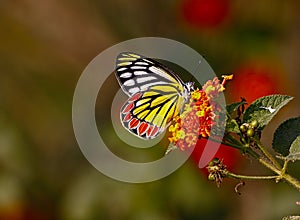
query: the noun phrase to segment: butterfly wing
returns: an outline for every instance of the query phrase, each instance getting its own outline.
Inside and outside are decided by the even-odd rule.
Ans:
[[[162,64],[152,59],[144,57],[135,53],[128,52],[120,53],[117,58],[116,67],[116,77],[121,87],[126,94],[130,97],[138,92],[142,92],[147,90],[151,87],[157,85],[169,85],[171,84],[179,88],[180,92],[183,92],[183,83],[181,79],[171,70]]]
[[[168,125],[172,118],[179,114],[181,108],[184,102],[184,98],[179,94],[177,89],[170,85],[156,85],[158,86],[153,86],[148,90],[143,92],[139,92],[135,94],[126,101],[121,110],[121,121],[124,127],[131,132],[141,138],[146,139],[152,139],[156,137],[163,132]]]
[[[185,92],[184,84],[180,78],[171,70],[162,64],[154,60],[134,53],[125,52],[120,54],[117,58],[116,76],[120,85],[123,90],[130,98],[126,101],[121,110],[121,121],[124,127],[135,135],[144,139],[153,139],[163,132],[168,125],[172,118],[178,115],[183,105],[184,101],[183,93]]]

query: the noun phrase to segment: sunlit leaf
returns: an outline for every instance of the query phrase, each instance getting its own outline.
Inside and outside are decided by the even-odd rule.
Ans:
[[[294,162],[295,161],[300,160],[300,136],[298,136],[294,141],[291,146],[289,155],[285,157],[278,157],[281,159]]]
[[[290,149],[290,154],[300,154],[300,136],[298,136],[293,142]]]
[[[258,120],[258,128],[261,129],[268,124],[281,108],[285,106],[289,101],[293,99],[293,97],[285,95],[280,95],[276,94],[278,95],[272,95],[263,97],[256,100],[247,108],[243,117],[243,122],[245,123],[249,123],[254,120]]]

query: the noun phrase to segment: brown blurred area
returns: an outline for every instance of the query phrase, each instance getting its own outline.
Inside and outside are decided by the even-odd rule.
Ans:
[[[239,0],[231,0],[225,1],[229,8],[225,18],[221,23],[213,27],[190,24],[182,13],[182,0],[171,1],[121,0],[106,1],[86,0],[64,1],[52,0],[36,1],[32,0],[10,1],[5,0],[0,3],[0,198],[0,219],[14,220],[33,219],[153,219],[279,219],[286,215],[300,212],[294,201],[300,200],[299,194],[287,185],[262,182],[248,182],[242,190],[242,196],[237,196],[233,191],[236,181],[225,181],[220,189],[206,180],[205,176],[191,164],[187,163],[175,173],[166,178],[153,183],[141,184],[126,184],[110,179],[99,172],[85,159],[76,142],[72,128],[72,103],[73,93],[81,73],[91,60],[102,51],[119,42],[133,38],[149,36],[170,38],[186,44],[202,54],[218,75],[229,73],[239,74],[240,67],[251,69],[253,64],[258,64],[269,70],[270,77],[281,79],[274,86],[278,92],[294,96],[294,100],[272,123],[269,130],[265,131],[264,142],[270,144],[274,130],[286,118],[299,116],[300,98],[298,91],[300,67],[299,63],[300,47],[300,2],[291,0],[285,1],[266,0],[251,2]],[[244,158],[245,162],[241,163],[241,172],[254,174],[266,172],[255,163]],[[231,86],[226,94],[228,101],[235,101],[232,94],[240,87],[239,92],[247,91],[247,86],[236,83]],[[292,172],[299,177],[299,164],[295,163]],[[257,83],[266,84],[258,76]]]

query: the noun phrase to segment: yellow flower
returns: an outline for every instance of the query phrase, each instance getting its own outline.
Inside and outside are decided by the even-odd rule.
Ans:
[[[169,128],[170,133],[171,132],[176,132],[174,131],[178,128],[175,127],[178,127],[177,122],[175,125],[171,125]]]
[[[193,99],[197,99],[195,100],[200,99],[201,95],[202,94],[198,92],[201,90],[197,89],[191,93],[191,98]]]
[[[198,135],[191,133],[190,133],[186,135],[185,139],[184,139],[187,144],[187,147],[191,147],[195,145],[198,138]]]
[[[182,138],[180,137],[183,136],[184,136],[184,131],[177,131],[173,133],[172,132],[172,137],[170,138],[168,138],[170,142],[175,143]]]
[[[220,111],[221,107],[218,103],[213,100],[218,97],[219,93],[223,91],[226,80],[230,80],[233,76],[225,76],[223,81],[221,84],[219,79],[216,77],[212,80],[207,81],[201,90],[197,89],[192,92],[190,98],[189,103],[185,104],[182,114],[178,116],[173,119],[174,125],[169,126],[169,130],[171,133],[171,137],[169,137],[169,141],[180,148],[182,151],[186,147],[190,147],[196,144],[198,137],[206,137],[210,136],[212,126],[216,124],[217,115],[216,113]]]
[[[182,130],[180,130],[176,132],[176,137],[179,139],[181,139],[185,137],[185,132]]]
[[[196,115],[199,117],[203,117],[205,114],[204,110],[200,110],[198,111],[197,111]]]

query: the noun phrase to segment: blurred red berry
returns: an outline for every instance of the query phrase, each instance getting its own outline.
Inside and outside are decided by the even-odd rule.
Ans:
[[[230,171],[234,171],[238,163],[240,155],[239,151],[231,147],[221,144],[219,148],[214,156],[212,155],[211,161],[214,158],[219,158],[219,159],[224,161],[224,163]],[[203,139],[199,139],[196,145],[194,150],[191,155],[191,158],[196,165],[198,166],[200,159],[203,154],[205,147],[209,147],[205,144],[210,140],[202,138]],[[206,166],[205,167],[200,169],[202,173],[208,175],[207,169]]]
[[[234,79],[229,86],[229,90],[231,97],[233,101],[240,101],[240,97],[245,98],[249,104],[254,101],[254,100],[263,96],[280,93],[280,84],[283,84],[279,80],[279,72],[270,66],[266,64],[265,65],[261,64],[246,64],[237,69],[237,70],[234,74]]]
[[[224,21],[228,14],[229,10],[229,0],[183,0],[180,10],[183,18],[186,22],[193,26],[200,28],[214,28],[218,26]]]

